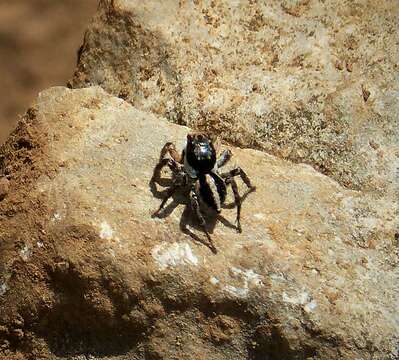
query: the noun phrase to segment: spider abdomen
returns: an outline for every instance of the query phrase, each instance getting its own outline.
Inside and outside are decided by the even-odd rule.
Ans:
[[[226,197],[226,187],[225,183],[216,173],[211,172],[207,174],[203,174],[199,176],[199,191],[201,198],[208,206],[214,210],[219,213],[221,210],[221,206],[224,202]]]

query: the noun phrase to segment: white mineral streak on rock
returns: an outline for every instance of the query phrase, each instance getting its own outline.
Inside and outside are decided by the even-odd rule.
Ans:
[[[317,304],[315,300],[311,299],[310,295],[307,292],[303,291],[299,293],[291,296],[290,296],[285,292],[283,292],[282,297],[284,302],[296,305],[302,305],[304,310],[309,313],[313,311],[317,306]]]
[[[231,270],[234,275],[243,278],[244,281],[246,286],[248,287],[248,285],[254,286],[256,287],[261,286],[263,285],[262,280],[262,276],[256,273],[251,269],[247,270],[242,270],[238,268],[232,267]]]
[[[28,260],[31,254],[31,251],[29,247],[25,244],[23,248],[20,251],[20,255],[23,260],[26,261]]]
[[[7,284],[5,282],[1,282],[3,283],[0,283],[0,296],[2,296],[7,292],[8,288]]]
[[[261,220],[265,220],[266,218],[265,214],[261,213],[256,213],[253,215],[256,219]]]
[[[210,279],[210,282],[214,285],[216,285],[221,281],[217,278],[212,276]]]
[[[223,288],[223,290],[234,297],[243,298],[247,297],[248,293],[249,293],[249,289],[245,287],[243,288],[235,287],[231,285],[225,285]]]
[[[231,267],[230,270],[233,278],[238,279],[242,282],[242,286],[238,287],[229,284],[222,287],[223,290],[231,295],[239,298],[243,298],[247,297],[249,293],[250,287],[258,287],[263,286],[262,280],[262,276],[256,273],[252,269],[246,270],[242,270],[235,267]]]
[[[252,109],[256,116],[260,117],[270,112],[270,106],[266,100],[266,99],[260,96],[253,98]]]
[[[55,212],[52,218],[52,221],[60,221],[62,219],[62,215],[60,213],[56,212],[56,214]]]
[[[309,313],[310,312],[312,312],[315,308],[316,310],[317,304],[315,300],[313,300],[311,301],[304,306],[304,310]]]
[[[152,251],[152,255],[161,270],[165,270],[169,267],[175,267],[181,265],[198,265],[198,259],[193,252],[189,244],[187,243],[178,243],[176,242],[171,244],[164,242],[163,243],[154,247]]]
[[[294,296],[290,296],[285,292],[283,292],[282,297],[284,302],[285,302],[297,305],[302,305],[308,302],[309,296],[310,295],[306,292],[302,292],[298,294],[292,295]]]
[[[103,221],[100,225],[100,238],[109,240],[113,238],[114,232],[114,231],[109,224],[105,221]]]

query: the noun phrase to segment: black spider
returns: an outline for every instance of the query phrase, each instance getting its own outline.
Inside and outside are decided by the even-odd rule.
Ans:
[[[170,142],[166,143],[162,149],[159,162],[154,170],[154,175],[151,181],[154,181],[164,166],[168,166],[172,172],[172,186],[167,189],[166,195],[161,203],[159,208],[154,214],[156,217],[163,208],[169,198],[180,188],[189,188],[189,195],[192,208],[195,212],[199,220],[200,224],[207,236],[213,250],[216,250],[209,234],[205,226],[205,221],[200,209],[200,199],[209,207],[219,213],[226,198],[227,190],[227,186],[231,185],[233,191],[237,213],[236,220],[238,233],[242,231],[240,222],[241,200],[238,190],[237,184],[234,177],[239,176],[251,191],[256,189],[252,186],[248,177],[242,169],[238,167],[228,172],[222,173],[219,171],[230,159],[232,155],[230,150],[223,151],[219,158],[216,157],[217,152],[213,143],[207,135],[199,134],[187,134],[187,142],[181,154],[178,153],[174,144]],[[164,157],[169,154],[170,158]]]

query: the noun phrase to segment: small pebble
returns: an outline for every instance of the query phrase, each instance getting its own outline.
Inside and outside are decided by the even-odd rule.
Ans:
[[[352,72],[353,71],[353,67],[352,63],[348,62],[346,62],[346,69],[348,72]]]
[[[380,146],[379,145],[379,144],[375,142],[375,141],[371,139],[369,142],[369,144],[374,150],[378,150]]]
[[[365,102],[367,102],[368,98],[369,100],[370,94],[371,94],[369,90],[367,90],[363,85],[362,87],[362,93],[364,101]]]
[[[343,70],[343,65],[342,61],[338,60],[337,60],[335,64],[336,69],[341,70]]]

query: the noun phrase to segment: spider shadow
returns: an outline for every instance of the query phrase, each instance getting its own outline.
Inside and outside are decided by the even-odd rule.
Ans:
[[[185,207],[181,216],[179,226],[181,231],[192,238],[196,242],[206,246],[216,255],[217,251],[212,242],[208,240],[206,236],[203,238],[194,233],[199,232],[204,233],[203,228],[200,224],[196,215],[192,209],[189,200],[188,202],[190,188],[183,188],[178,190],[171,197],[172,201],[168,204],[159,212],[155,211],[152,215],[152,218],[165,218],[171,215],[178,205],[184,205]],[[213,234],[216,224],[220,222],[225,226],[232,229],[237,230],[237,227],[221,215],[210,209],[205,205],[201,204],[201,211],[204,217],[206,230],[210,236]],[[167,193],[168,187],[172,186],[173,182],[171,178],[163,178],[159,176],[155,172],[149,183],[150,190],[154,197],[163,200]],[[165,188],[165,190],[158,190],[157,184]],[[195,232],[191,230],[191,227]]]
[[[247,198],[249,194],[256,191],[256,187],[251,187],[253,188],[248,188],[242,196],[240,196],[241,204],[243,203],[246,198]],[[236,207],[236,205],[233,200],[233,202],[223,204],[222,207],[222,208],[227,209],[232,209]]]
[[[160,174],[156,174],[155,169],[152,177],[149,183],[150,190],[154,197],[158,198],[159,199],[163,199],[166,194],[167,190],[167,188],[172,186],[173,182],[171,178],[163,178],[158,175]],[[166,189],[162,191],[159,191],[156,185],[157,184],[161,186]]]
[[[207,238],[203,238],[199,236],[189,228],[191,228],[198,232],[204,233],[204,228],[200,225],[198,218],[192,209],[190,204],[186,204],[181,217],[179,225],[182,232],[187,235],[191,237],[194,241],[202,244],[206,246],[215,254],[217,253],[217,250],[211,241],[210,242]],[[238,228],[221,215],[216,213],[214,210],[210,209],[206,206],[201,206],[201,210],[205,221],[205,228],[211,237],[213,233],[216,225],[219,221],[225,226],[232,229],[236,230]]]
[[[149,183],[150,190],[154,197],[158,199],[164,199],[167,193],[167,189],[173,184],[171,179],[160,179],[159,181],[153,177]],[[180,191],[176,191],[176,193],[171,197],[172,201],[163,208],[160,212],[156,211],[150,216],[153,218],[165,218],[172,214],[176,207],[184,202],[183,196]],[[159,184],[166,189],[159,191],[156,184]]]

